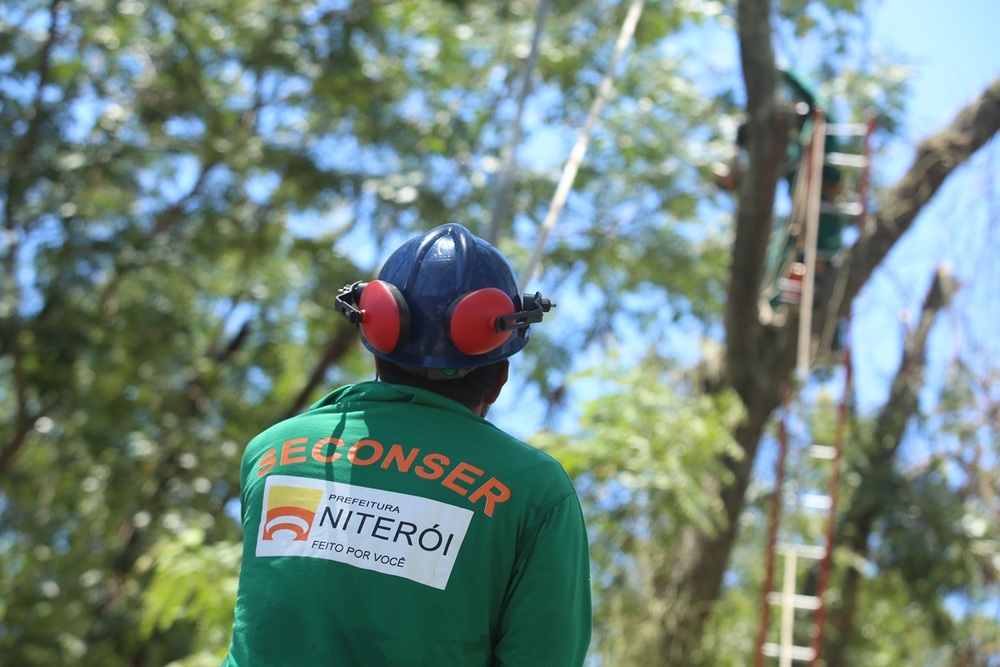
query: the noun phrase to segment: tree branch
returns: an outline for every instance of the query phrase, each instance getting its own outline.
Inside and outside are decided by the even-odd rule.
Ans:
[[[867,456],[855,466],[861,481],[838,524],[836,544],[864,557],[875,525],[884,512],[885,487],[889,482],[896,455],[910,417],[918,412],[918,398],[924,379],[926,364],[927,342],[930,330],[939,312],[948,307],[956,287],[955,279],[943,268],[939,268],[927,293],[916,328],[907,335],[902,358],[891,386],[889,397],[875,420],[876,427]],[[849,568],[845,575],[840,605],[831,610],[830,625],[837,633],[826,641],[823,651],[828,667],[842,667],[849,663],[843,648],[851,643],[849,637],[853,631],[853,620],[861,582],[855,568]]]
[[[58,24],[63,0],[51,0],[49,7],[49,29],[47,37],[38,55],[37,78],[29,126],[19,142],[13,147],[11,165],[8,174],[8,186],[4,204],[4,222],[7,229],[12,230],[17,226],[16,209],[22,202],[26,178],[24,165],[30,164],[40,138],[43,125],[48,117],[45,108],[44,92],[51,79],[51,53],[61,38]]]
[[[287,419],[299,413],[306,405],[312,392],[320,385],[328,368],[345,355],[358,337],[359,333],[357,328],[350,326],[345,326],[340,328],[328,341],[323,353],[316,365],[308,380],[294,400],[285,411],[280,419]]]
[[[851,268],[846,285],[845,296],[840,307],[840,314],[846,317],[853,299],[895,243],[912,225],[918,214],[940,188],[945,179],[995,136],[1000,130],[1000,77],[992,83],[969,105],[961,111],[949,127],[920,144],[913,162],[906,174],[889,192],[884,207],[875,217],[875,224],[870,233],[862,236],[850,251],[849,264]]]
[[[4,227],[7,232],[9,248],[1,260],[7,273],[2,285],[12,293],[14,306],[8,331],[14,389],[17,406],[13,433],[9,440],[0,447],[0,471],[6,472],[10,470],[39,414],[30,410],[28,397],[29,381],[25,368],[22,318],[18,310],[22,292],[16,275],[21,235],[14,232],[20,225],[16,214],[27,188],[24,166],[31,163],[41,135],[43,125],[47,117],[43,93],[51,78],[51,53],[61,38],[58,24],[63,0],[51,0],[49,7],[49,32],[38,56],[36,91],[32,103],[33,111],[27,131],[13,149],[3,206]]]
[[[530,53],[524,65],[521,89],[518,95],[516,112],[511,124],[511,134],[502,151],[502,167],[499,172],[491,212],[489,225],[485,239],[494,246],[498,244],[501,230],[508,216],[517,168],[516,152],[523,132],[522,119],[526,100],[532,88],[532,79],[536,69],[541,39],[544,32],[545,20],[551,0],[540,0],[536,9],[534,33]]]

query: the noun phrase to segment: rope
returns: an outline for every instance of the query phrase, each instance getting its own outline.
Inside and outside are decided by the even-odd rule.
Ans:
[[[546,217],[542,225],[533,254],[521,278],[521,289],[526,290],[539,266],[547,239],[555,225],[558,215],[563,208],[585,154],[597,118],[610,94],[618,61],[631,40],[644,6],[644,0],[633,0],[622,26],[610,62],[599,87],[598,93],[592,104],[583,129],[565,165]]]
[[[500,173],[491,212],[491,216],[486,238],[491,245],[497,245],[503,220],[507,217],[516,168],[516,150],[522,135],[522,119],[527,97],[531,89],[532,75],[536,66],[547,13],[551,0],[541,0],[536,10],[535,27],[530,53],[524,66],[522,86],[518,97],[515,117],[512,123],[511,135],[503,149],[503,164]]]
[[[810,356],[812,337],[812,317],[817,251],[817,242],[821,195],[820,196],[826,134],[824,113],[818,107],[814,112],[814,123],[808,152],[809,166],[808,198],[806,202],[805,219],[804,260],[806,271],[802,286],[797,353],[797,378],[801,383],[807,379],[810,368]]]

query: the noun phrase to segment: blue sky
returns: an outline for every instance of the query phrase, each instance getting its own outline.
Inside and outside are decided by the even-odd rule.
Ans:
[[[965,285],[958,293],[952,310],[940,317],[932,336],[930,375],[934,384],[942,381],[947,358],[984,345],[999,353],[993,332],[1000,321],[1000,275],[992,258],[1000,248],[1000,142],[995,140],[946,182],[891,254],[886,266],[877,273],[856,303],[852,338],[861,408],[881,403],[899,360],[904,330],[920,305],[935,266],[946,263]],[[892,152],[875,165],[884,181],[891,184],[909,166],[916,144],[948,125],[958,112],[1000,75],[1000,41],[995,30],[1000,24],[1000,3],[995,0],[883,0],[873,14],[872,37],[874,48],[912,67],[911,89],[903,135]]]
[[[993,0],[882,0],[874,3],[873,42],[879,49],[899,56],[913,67],[913,94],[909,108],[908,137],[913,140],[921,139],[927,132],[948,122],[959,108],[969,101],[991,81],[1000,75],[1000,38],[997,33],[1000,22],[1000,2]]]

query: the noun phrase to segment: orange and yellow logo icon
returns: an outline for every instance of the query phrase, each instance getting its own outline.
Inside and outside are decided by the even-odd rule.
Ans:
[[[271,485],[269,489],[266,503],[265,522],[262,539],[270,541],[277,540],[287,540],[290,536],[293,541],[304,541],[308,538],[309,532],[323,493],[323,489],[293,486]]]

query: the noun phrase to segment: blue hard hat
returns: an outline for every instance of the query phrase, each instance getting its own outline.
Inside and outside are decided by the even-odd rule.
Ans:
[[[531,323],[541,321],[542,317],[554,304],[539,294],[521,296],[513,269],[497,249],[459,224],[449,222],[401,245],[386,261],[375,281],[346,286],[337,297],[337,310],[361,327],[363,344],[376,356],[403,366],[432,369],[469,369],[501,361],[520,351],[529,341]]]

